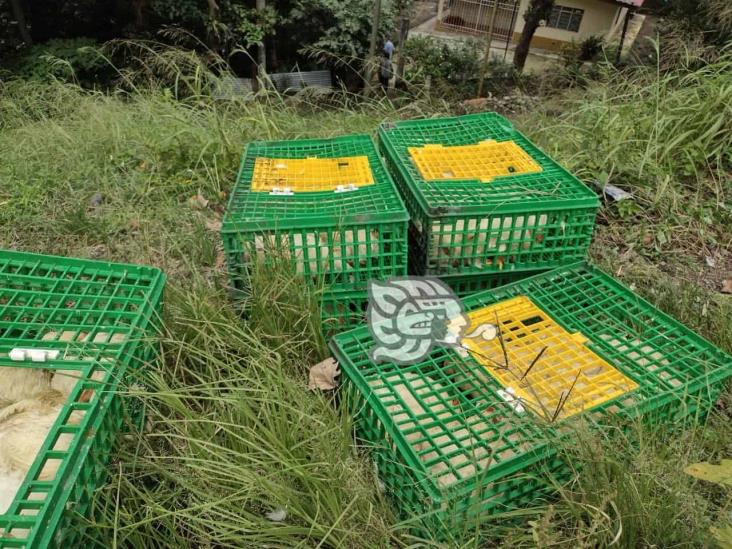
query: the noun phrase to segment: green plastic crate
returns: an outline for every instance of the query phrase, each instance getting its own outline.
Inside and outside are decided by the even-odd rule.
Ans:
[[[165,278],[161,272],[154,268],[5,251],[0,251],[0,367],[21,367],[63,370],[80,378],[24,481],[15,500],[5,514],[0,516],[0,547],[71,547],[80,544],[81,531],[77,517],[88,513],[93,492],[104,481],[107,460],[126,415],[125,399],[117,393],[128,372],[141,367],[154,356],[154,345],[151,337],[159,320]],[[9,352],[15,348],[31,348],[61,351],[58,359],[40,363],[9,360]],[[52,480],[39,480],[38,476],[45,463],[51,459],[61,460],[58,472]],[[73,436],[67,451],[55,447],[61,433]],[[84,412],[78,425],[69,421],[71,412]],[[86,403],[81,400],[82,391],[94,389],[93,396]]]
[[[325,290],[321,299],[321,319],[323,323],[323,331],[327,336],[350,329],[365,323],[368,304],[368,291],[338,290]]]
[[[636,389],[565,420],[547,423],[532,413],[519,413],[498,393],[505,388],[469,353],[438,347],[416,365],[398,366],[392,363],[374,364],[368,355],[374,344],[368,326],[334,336],[330,346],[344,373],[344,389],[357,416],[357,434],[371,452],[386,487],[404,515],[423,517],[419,525],[438,539],[456,537],[482,517],[519,507],[551,492],[542,476],[549,472],[561,478],[568,472],[558,452],[557,437],[571,436],[572,422],[584,420],[596,425],[611,418],[640,418],[653,422],[674,422],[695,413],[704,413],[712,406],[732,372],[732,358],[594,267],[577,263],[463,299],[466,310],[478,309],[519,296],[527,296],[566,331],[582,333],[589,341],[584,345],[638,385]]]
[[[583,259],[590,243],[599,201],[595,193],[544,153],[513,127],[509,121],[495,113],[482,113],[450,118],[402,121],[382,124],[379,130],[379,143],[387,165],[405,201],[411,216],[410,233],[410,274],[450,275],[549,269]],[[489,139],[516,142],[542,168],[541,172],[499,177],[488,183],[473,180],[425,181],[410,157],[408,148],[434,144],[449,146],[474,144]]]
[[[271,264],[277,256],[289,258],[295,271],[321,284],[347,290],[365,290],[367,281],[373,278],[381,279],[407,274],[407,226],[409,215],[369,136],[355,135],[329,139],[250,143],[246,149],[221,229],[232,286],[238,289],[246,288],[247,274],[255,260]],[[296,192],[286,195],[251,190],[256,160],[265,158],[292,159],[355,157],[367,157],[374,183],[348,192],[321,191],[315,192]]]
[[[474,275],[461,275],[441,276],[440,279],[448,284],[458,297],[464,297],[480,291],[494,289],[510,283],[522,280],[530,276],[541,273],[546,271],[518,271],[516,272],[508,272],[490,273]]]

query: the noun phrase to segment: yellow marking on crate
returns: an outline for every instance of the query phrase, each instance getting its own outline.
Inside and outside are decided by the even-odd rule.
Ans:
[[[493,305],[469,312],[470,326],[466,334],[475,336],[463,338],[462,342],[476,360],[483,365],[494,378],[533,412],[547,419],[564,419],[636,389],[638,385],[585,346],[587,339],[580,333],[569,333],[525,296],[520,296]],[[492,340],[473,331],[481,325],[501,326]],[[503,347],[508,358],[508,365],[504,359]]]
[[[287,188],[294,192],[336,191],[340,185],[346,188],[350,186],[357,187],[372,185],[374,181],[367,156],[353,156],[349,157],[325,158],[312,157],[297,159],[269,158],[256,157],[251,186],[252,191],[268,191]]]
[[[478,180],[487,184],[497,177],[538,173],[543,169],[514,141],[497,142],[493,140],[487,140],[471,145],[449,146],[430,144],[419,147],[409,147],[408,152],[421,175],[426,181],[449,180]]]

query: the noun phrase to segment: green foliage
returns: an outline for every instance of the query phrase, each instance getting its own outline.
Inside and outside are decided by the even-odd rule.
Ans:
[[[234,0],[217,0],[216,5],[218,7],[217,20],[212,20],[206,0],[154,0],[152,7],[155,14],[165,22],[189,30],[203,39],[216,37],[218,45],[230,50],[239,47],[246,48],[261,41],[266,35],[271,33],[278,18],[275,8],[270,5],[264,10],[257,10]]]
[[[346,64],[356,69],[362,64],[368,53],[372,22],[373,0],[353,0],[349,2],[338,0],[294,0],[288,13],[283,16],[283,25],[277,34],[289,42],[299,44],[299,51],[321,62],[339,65]],[[379,34],[379,46],[394,28],[394,11],[392,3],[387,0],[382,3],[382,7]]]
[[[155,14],[170,23],[182,26],[201,25],[207,17],[206,1],[198,0],[153,0],[151,7]]]
[[[407,40],[406,47],[406,55],[405,78],[410,84],[422,87],[429,76],[437,93],[448,92],[452,89],[459,95],[469,95],[474,92],[480,69],[480,45],[476,40],[460,41],[454,45],[429,37],[414,37]]]
[[[530,0],[529,4],[522,17],[526,20],[532,19],[543,20],[547,20],[551,14],[554,2],[551,0]]]
[[[7,55],[11,55],[20,48],[22,47],[23,43],[17,30],[17,22],[10,5],[9,0],[0,0],[0,56]]]
[[[413,37],[408,40],[406,46],[406,57],[405,78],[415,92],[422,90],[429,76],[436,94],[451,99],[474,97],[482,65],[482,44],[476,40],[457,41],[452,43],[429,37]],[[493,57],[488,63],[485,86],[490,93],[505,93],[517,83],[517,74],[512,65]]]
[[[547,119],[541,120],[535,112],[530,123],[541,126],[534,135],[546,148],[579,176],[589,181],[598,180],[632,190],[636,200],[618,203],[619,215],[629,223],[625,238],[642,240],[637,228],[638,222],[657,223],[662,220],[670,225],[663,232],[662,251],[688,247],[700,252],[706,247],[729,246],[730,234],[721,228],[732,221],[729,205],[731,201],[732,134],[728,122],[732,116],[732,88],[729,83],[732,72],[732,50],[727,49],[717,62],[692,69],[679,69],[659,77],[655,70],[619,71],[605,65],[601,82],[591,83],[574,97],[561,114],[551,112]]]
[[[428,37],[415,37],[408,40],[406,46],[406,53],[408,62],[407,69],[408,80],[423,80],[428,75],[436,79],[452,84],[462,83],[469,79],[477,77],[476,73],[479,69],[480,44],[475,40],[457,42],[454,47],[443,41]]]
[[[247,8],[232,2],[225,4],[223,20],[221,29],[228,43],[233,47],[247,47],[262,42],[263,38],[272,33],[278,20],[278,14],[272,6],[268,6],[263,10]]]
[[[606,48],[604,40],[601,36],[590,36],[579,42],[572,42],[564,46],[561,51],[561,66],[551,76],[557,88],[578,85],[586,85],[602,76],[600,64],[607,64],[615,47],[613,46]]]
[[[732,35],[732,5],[726,0],[669,0],[665,8],[666,15],[670,18],[685,31],[690,34],[702,32],[705,42],[713,44],[722,45],[728,41]]]
[[[697,66],[716,61],[732,40],[732,4],[727,0],[670,0],[662,11],[663,17],[657,22],[655,30],[661,47],[649,55],[644,61],[659,65],[662,71],[673,70],[679,66],[692,63]]]
[[[86,38],[56,39],[43,44],[37,44],[25,50],[22,57],[16,62],[16,73],[26,78],[37,79],[56,78],[83,83],[91,83],[98,79],[101,73],[109,72],[110,68],[109,64],[102,54],[97,43],[93,40]]]

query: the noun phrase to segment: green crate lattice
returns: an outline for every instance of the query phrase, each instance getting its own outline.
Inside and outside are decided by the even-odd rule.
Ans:
[[[368,279],[406,275],[408,213],[369,136],[356,135],[329,139],[249,143],[244,154],[235,187],[228,205],[221,232],[233,288],[242,289],[247,286],[247,273],[259,250],[266,263],[270,253],[291,258],[296,270],[308,278],[339,289],[365,290]],[[267,192],[253,192],[250,187],[256,158],[332,158],[366,155],[375,183],[347,192],[298,192],[290,196],[271,195]]]
[[[333,334],[339,331],[353,328],[364,323],[366,319],[366,312],[368,305],[368,292],[364,290],[357,291],[349,290],[330,289],[323,292],[321,300],[321,320],[323,324],[323,330],[325,334]]]
[[[497,394],[502,387],[471,355],[440,347],[416,365],[398,367],[390,363],[374,364],[368,356],[373,343],[368,327],[363,327],[337,335],[331,341],[331,348],[344,373],[345,389],[358,416],[357,434],[370,447],[381,477],[405,515],[428,515],[420,524],[437,538],[456,537],[469,519],[515,508],[549,492],[540,471],[550,471],[561,477],[567,472],[552,441],[561,435],[556,425],[571,425],[572,419],[556,424],[545,424],[529,413],[519,414]],[[594,267],[580,262],[463,299],[467,311],[524,294],[569,332],[581,331],[593,351],[639,384],[639,388],[579,415],[594,424],[611,415],[623,418],[640,417],[648,421],[669,422],[707,411],[712,406],[732,372],[732,358]]]
[[[463,298],[480,291],[495,289],[507,284],[525,279],[530,276],[541,273],[546,271],[518,271],[514,272],[506,272],[465,275],[443,275],[438,278],[448,284],[455,294],[459,297]]]
[[[495,113],[483,113],[450,118],[415,120],[382,124],[378,131],[380,148],[412,218],[409,231],[410,257],[410,274],[450,275],[492,272],[549,269],[583,258],[590,242],[599,201],[595,193],[550,158],[513,127],[509,121]],[[438,144],[449,146],[473,144],[487,139],[516,141],[543,169],[540,173],[498,177],[489,183],[467,180],[425,181],[410,158],[408,147]]]
[[[69,547],[79,542],[80,530],[78,516],[88,513],[93,492],[104,480],[107,460],[126,415],[125,398],[116,392],[128,372],[143,365],[155,354],[150,336],[159,320],[165,276],[157,269],[153,268],[7,251],[0,251],[0,367],[39,367],[69,371],[80,378],[49,434],[8,511],[0,517],[0,547]],[[8,352],[15,347],[60,350],[61,358],[40,364],[9,361]],[[39,473],[48,459],[61,459],[55,479],[46,481],[38,480]],[[53,449],[61,433],[73,435],[67,451]],[[62,341],[64,334],[89,334],[83,341]],[[84,412],[79,424],[68,423],[71,412]],[[93,397],[87,403],[80,400],[81,392],[94,389]],[[112,334],[124,334],[124,341],[112,342]],[[57,335],[48,338],[50,331]],[[101,379],[91,378],[98,373]]]

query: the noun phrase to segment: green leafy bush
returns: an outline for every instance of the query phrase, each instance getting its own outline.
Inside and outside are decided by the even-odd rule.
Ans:
[[[373,2],[369,0],[358,0],[347,2],[339,0],[295,0],[287,15],[283,19],[283,25],[278,34],[278,39],[285,43],[296,43],[299,51],[322,63],[341,65],[346,64],[357,70],[367,56],[372,25],[372,16]],[[394,16],[392,2],[385,2],[382,7],[379,33],[382,40],[389,34],[389,30],[394,28]]]
[[[74,39],[55,39],[42,44],[38,44],[28,48],[16,63],[14,72],[25,78],[34,79],[41,79],[56,78],[69,81],[75,81],[84,84],[99,80],[100,75],[110,71],[111,67],[100,51],[96,41],[86,38],[76,38]]]
[[[449,45],[445,42],[426,37],[415,37],[408,40],[406,44],[406,57],[405,78],[412,86],[424,86],[429,78],[433,87],[440,92],[454,92],[463,95],[470,90],[474,92],[480,68],[479,55],[479,44],[475,41],[460,41],[453,45]]]

